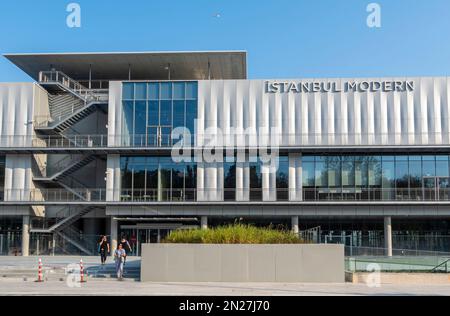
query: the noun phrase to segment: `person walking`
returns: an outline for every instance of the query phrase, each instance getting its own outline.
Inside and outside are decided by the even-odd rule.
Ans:
[[[124,264],[126,256],[126,253],[121,243],[120,243],[114,253],[114,257],[116,265],[116,272],[118,280],[121,281],[123,280],[123,276]]]
[[[110,252],[110,246],[106,236],[102,236],[102,237],[99,243],[99,251],[101,259],[101,264],[104,265],[105,265],[107,258],[107,257]]]
[[[126,255],[130,254],[132,253],[132,249],[130,244],[124,235],[121,240],[120,244],[126,253]],[[124,265],[126,262],[126,258],[125,256]]]

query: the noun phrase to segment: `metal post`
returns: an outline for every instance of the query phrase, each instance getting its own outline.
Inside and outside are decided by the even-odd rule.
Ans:
[[[92,89],[92,82],[91,84],[92,80],[92,66],[90,63],[89,68],[89,89]]]
[[[350,236],[350,256],[353,256],[353,231],[352,234]]]
[[[0,234],[0,255],[4,254],[3,253],[3,234]]]
[[[208,62],[208,80],[211,80],[211,65],[209,59]]]
[[[128,79],[130,82],[131,78],[131,64],[129,64],[128,75]]]

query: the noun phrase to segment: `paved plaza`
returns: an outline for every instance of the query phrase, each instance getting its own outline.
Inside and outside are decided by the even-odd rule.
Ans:
[[[270,284],[254,283],[250,284],[242,283],[238,284],[232,283],[144,283],[132,281],[125,281],[121,282],[113,280],[94,281],[90,280],[79,287],[70,288],[64,281],[52,281],[41,283],[36,283],[32,281],[25,281],[18,279],[1,279],[0,284],[0,295],[96,295],[121,295],[156,296],[160,295],[169,296],[182,296],[186,295],[193,296],[287,296],[320,296],[377,295],[395,296],[402,295],[450,295],[450,287],[439,285],[434,286],[394,285],[383,285],[379,288],[370,288],[365,285],[345,284]]]
[[[117,295],[182,296],[186,295],[193,296],[277,296],[358,295],[450,295],[450,285],[382,285],[378,288],[371,288],[364,284],[303,284],[263,283],[143,283],[131,278],[121,282],[117,281],[114,276],[98,278],[88,277],[87,283],[81,284],[71,279],[72,275],[62,272],[65,267],[79,263],[81,257],[72,257],[59,256],[55,257],[42,257],[44,269],[51,271],[45,274],[46,282],[36,284],[38,257],[0,257],[0,295],[96,295]],[[94,257],[82,257],[87,271],[96,271],[102,269],[98,263],[100,258]],[[136,273],[140,266],[140,258],[130,256],[127,263],[129,269]],[[112,265],[112,261],[109,257],[109,269]]]

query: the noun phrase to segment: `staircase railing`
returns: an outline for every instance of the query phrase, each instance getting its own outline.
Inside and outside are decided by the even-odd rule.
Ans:
[[[449,273],[449,268],[448,270],[450,263],[450,258],[449,258],[432,269],[431,272],[439,272],[441,268],[445,268],[445,273]]]
[[[61,85],[73,93],[78,96],[86,102],[97,101],[101,99],[93,93],[89,89],[85,87],[75,80],[71,78],[62,72],[60,71],[53,70],[49,71],[41,71],[39,75],[39,83],[56,83]]]
[[[49,103],[51,110],[51,117],[57,121],[61,121],[65,118],[69,116],[86,106],[86,104],[81,100],[74,96],[71,96],[70,102],[70,106],[67,106],[67,99],[66,101],[59,99],[58,100],[58,96],[54,96],[50,97],[49,95]],[[61,104],[65,104],[66,106],[61,109]],[[55,107],[59,109],[55,114],[54,110],[55,111]]]
[[[52,173],[53,174],[56,174],[62,171],[70,165],[71,164],[66,162],[74,159],[73,158],[72,155],[68,155],[70,156],[65,156],[65,157],[56,162],[51,164],[51,166],[47,165],[49,164],[44,164],[41,169],[41,173],[43,177],[50,177]]]

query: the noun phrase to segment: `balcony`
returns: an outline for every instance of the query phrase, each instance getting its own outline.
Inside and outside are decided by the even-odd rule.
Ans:
[[[290,190],[286,189],[271,190],[253,189],[226,189],[222,192],[218,190],[174,189],[169,190],[145,189],[133,190],[129,189],[111,190],[97,188],[91,189],[75,189],[71,190],[59,189],[31,189],[27,190],[17,189],[0,191],[0,200],[12,204],[16,203],[25,204],[66,203],[103,204],[119,204],[142,203],[154,204],[166,203],[170,204],[183,203],[255,203],[259,204],[264,203],[272,204],[286,203],[291,204],[350,203],[401,203],[450,202],[450,188],[440,189],[430,189],[420,188],[412,190],[378,189],[344,190],[334,190],[306,189],[302,190],[303,201],[289,200]],[[204,196],[212,192],[222,199],[212,201],[199,200],[200,193]],[[236,202],[238,194],[247,198]],[[264,201],[263,196],[273,196],[271,200]]]
[[[180,139],[172,139],[172,135],[168,134],[160,135],[115,135],[77,134],[75,135],[42,135],[38,136],[22,135],[4,135],[0,136],[0,148],[21,147],[50,148],[103,148],[107,147],[112,148],[164,148],[168,149],[179,143]],[[394,142],[383,142],[371,144],[361,143],[357,145],[352,145],[348,143],[315,142],[309,143],[301,143],[277,142],[273,148],[288,149],[318,149],[316,150],[333,149],[339,150],[346,149],[375,149],[379,150],[385,148],[393,150],[404,150],[422,148],[430,148],[442,151],[450,151],[450,141],[443,141],[435,142],[429,141],[425,142],[417,141],[406,144]],[[259,136],[251,143],[249,138],[244,138],[238,142],[239,138],[231,135],[224,135],[222,140],[217,141],[218,144],[232,144],[229,140],[234,140],[234,148],[248,148],[271,147],[268,136]],[[191,135],[191,147],[212,147],[209,145],[202,145],[210,142],[212,137],[209,135]],[[48,124],[48,117],[37,117],[33,123],[37,126]],[[302,137],[297,135],[283,134],[276,136],[282,138],[297,137]],[[264,143],[258,142],[258,140],[265,139]],[[222,148],[219,145],[215,148]]]

